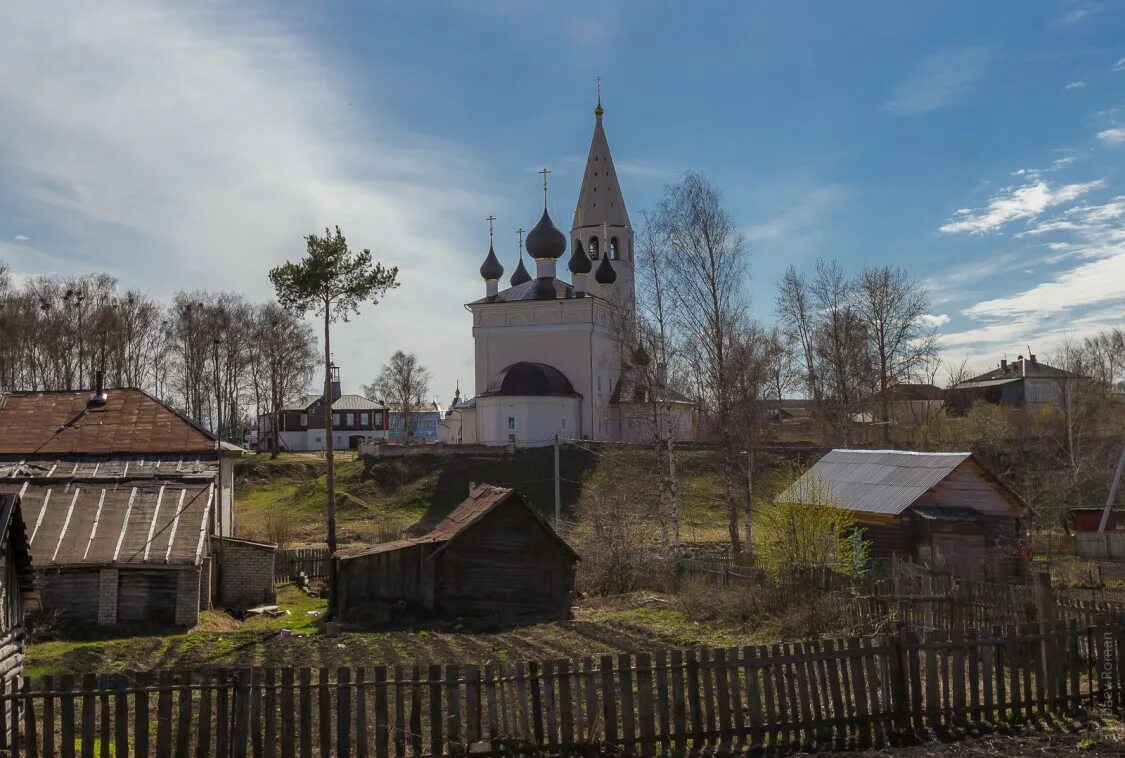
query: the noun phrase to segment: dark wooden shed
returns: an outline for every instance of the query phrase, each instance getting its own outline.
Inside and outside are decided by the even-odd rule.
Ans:
[[[366,607],[400,603],[427,614],[444,617],[503,620],[569,617],[574,591],[576,554],[522,495],[510,489],[481,484],[431,532],[421,537],[339,552],[334,557],[334,570],[338,572],[338,604],[342,615],[361,613]]]
[[[970,453],[945,453],[869,450],[832,450],[778,497],[779,501],[815,505],[833,505],[851,511],[869,543],[872,558],[898,557],[923,563],[939,571],[969,578],[1003,580],[1022,576],[1025,570],[1023,543],[1026,507],[1021,498]]]
[[[26,526],[23,520],[19,495],[0,493],[0,681],[22,674],[25,636],[24,612],[36,610],[38,603]]]

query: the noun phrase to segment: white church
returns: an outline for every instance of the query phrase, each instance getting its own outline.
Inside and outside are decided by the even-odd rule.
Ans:
[[[445,416],[449,442],[526,446],[551,444],[555,438],[649,442],[672,435],[679,440],[693,437],[694,404],[686,397],[642,376],[657,376],[645,351],[630,344],[636,317],[633,232],[603,126],[603,110],[599,97],[593,135],[569,237],[571,253],[567,256],[568,236],[555,226],[548,212],[544,169],[544,209],[541,219],[526,236],[526,252],[534,264],[533,276],[523,262],[523,247],[507,288],[499,288],[504,269],[491,244],[480,271],[485,284],[485,296],[466,305],[472,314],[475,357],[475,396],[463,400],[459,396]],[[570,282],[560,277],[559,265],[565,262]]]

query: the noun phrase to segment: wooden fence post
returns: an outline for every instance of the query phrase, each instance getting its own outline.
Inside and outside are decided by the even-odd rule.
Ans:
[[[905,627],[900,625],[898,633],[889,637],[890,649],[889,663],[890,667],[892,712],[894,728],[897,740],[902,741],[906,739],[906,735],[910,732],[910,707],[907,684],[908,670],[908,662],[906,650],[907,640]]]

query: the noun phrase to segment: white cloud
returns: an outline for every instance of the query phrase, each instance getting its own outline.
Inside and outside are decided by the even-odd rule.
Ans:
[[[922,59],[914,72],[896,88],[894,95],[882,105],[883,110],[899,115],[916,115],[950,105],[973,84],[984,76],[993,53],[986,46],[974,46],[931,54]]]
[[[951,319],[948,314],[926,314],[921,317],[922,322],[928,326],[935,327],[939,327],[949,323]]]
[[[949,234],[965,232],[973,234],[981,234],[996,230],[1012,221],[1034,218],[1050,207],[1072,201],[1092,190],[1105,186],[1105,180],[1069,184],[1054,188],[1036,174],[1032,174],[1028,183],[1019,187],[1003,189],[990,199],[986,208],[980,210],[960,209],[940,228],[941,232]]]
[[[349,79],[297,34],[257,5],[138,4],[113,0],[92,5],[75,1],[47,6],[31,0],[14,0],[0,6],[5,42],[0,48],[0,188],[56,236],[50,243],[34,231],[42,258],[20,256],[12,265],[69,274],[106,269],[125,285],[164,296],[176,288],[230,288],[256,299],[270,296],[267,268],[303,254],[302,235],[338,222],[355,246],[370,247],[378,258],[401,269],[402,288],[337,332],[334,349],[344,360],[345,382],[353,386],[368,381],[393,348],[424,343],[428,352],[422,356],[443,385],[471,373],[471,340],[459,305],[478,295],[472,257],[458,238],[459,223],[493,206],[484,189],[465,183],[480,167],[462,148],[395,127],[390,109],[350,107]]]
[[[1071,90],[1085,88],[1086,86],[1084,81],[1079,80],[1077,81],[1072,81],[1065,85],[1064,90]]]
[[[1104,130],[1097,134],[1097,138],[1109,145],[1114,146],[1125,144],[1125,127],[1117,127]]]
[[[21,234],[13,235],[13,240],[19,242],[25,242],[30,240],[29,237]]]
[[[1085,3],[1081,3],[1062,16],[1055,18],[1052,23],[1056,26],[1064,27],[1073,26],[1077,24],[1098,10],[1097,6]]]
[[[1118,72],[1125,71],[1125,56],[1116,61],[1113,65],[1112,70]]]

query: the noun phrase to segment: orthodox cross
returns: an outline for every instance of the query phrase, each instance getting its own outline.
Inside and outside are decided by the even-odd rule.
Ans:
[[[599,73],[596,78],[597,84],[597,92],[598,102],[600,105],[601,91],[601,87],[602,77]]]
[[[495,215],[490,214],[485,220],[488,222],[489,226],[490,242],[490,247],[493,242],[493,223],[496,219]]]
[[[547,196],[548,180],[548,176],[551,172],[548,168],[544,167],[541,171],[537,172],[543,176],[544,205],[545,211],[547,207]]]
[[[523,235],[525,231],[522,227],[516,230],[519,238],[519,247],[520,257],[522,261],[523,247]]]

